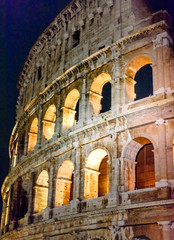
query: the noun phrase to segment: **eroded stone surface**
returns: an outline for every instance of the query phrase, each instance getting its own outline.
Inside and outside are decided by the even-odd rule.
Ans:
[[[152,240],[170,240],[174,238],[174,157],[173,153],[174,131],[173,107],[174,99],[174,78],[172,73],[174,66],[173,41],[170,31],[170,18],[164,10],[153,14],[144,0],[111,1],[99,1],[73,0],[70,5],[61,12],[38,39],[29,54],[19,79],[19,96],[17,106],[16,124],[13,130],[9,146],[11,161],[10,171],[2,186],[3,210],[1,220],[1,234],[0,239],[21,239],[80,240],[84,239],[95,240],[133,240],[137,239]],[[153,76],[153,94],[136,101],[135,85],[139,84],[135,79],[136,73],[147,64],[151,64]]]

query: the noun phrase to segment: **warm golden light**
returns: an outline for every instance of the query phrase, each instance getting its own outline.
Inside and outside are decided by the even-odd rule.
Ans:
[[[152,62],[148,57],[144,56],[140,56],[133,59],[128,66],[126,70],[125,76],[126,84],[126,90],[129,100],[130,101],[134,101],[134,100],[136,97],[135,91],[134,87],[136,83],[134,79],[136,72],[141,68],[147,64],[151,64]]]
[[[34,119],[31,124],[30,131],[28,134],[29,135],[28,144],[28,152],[29,152],[33,151],[35,146],[36,146],[37,141],[38,125],[38,118],[34,118]]]
[[[72,197],[73,193],[72,190],[73,192],[72,186],[73,182],[73,178],[72,176],[74,169],[73,163],[69,160],[65,160],[67,161],[64,161],[58,171],[57,178],[56,189],[55,206],[56,207],[64,205],[69,204],[70,201]]]
[[[104,87],[104,84],[111,80],[111,76],[107,73],[102,73],[96,77],[93,82],[91,86],[89,94],[90,94],[89,99],[90,97],[90,102],[92,106],[93,110],[96,116],[97,115],[100,113],[101,108],[101,104],[102,94],[101,96],[103,85]]]
[[[43,170],[40,174],[36,182],[35,188],[35,192],[34,207],[34,212],[41,212],[47,207],[48,191],[48,181],[49,177],[48,176],[48,172],[45,170]]]
[[[63,109],[63,130],[64,130],[71,128],[74,124],[75,126],[75,121],[76,107],[78,100],[80,96],[79,91],[76,89],[74,89],[67,95]]]
[[[92,151],[88,157],[87,159],[85,171],[85,175],[84,194],[84,198],[87,199],[96,198],[99,196],[104,196],[108,193],[109,189],[109,184],[108,165],[108,156],[106,151],[102,149],[97,149],[93,151]],[[100,178],[99,176],[100,174]]]
[[[43,136],[44,136],[46,140],[48,140],[53,137],[55,126],[56,112],[56,108],[54,104],[52,104],[47,110],[44,117],[43,122]]]

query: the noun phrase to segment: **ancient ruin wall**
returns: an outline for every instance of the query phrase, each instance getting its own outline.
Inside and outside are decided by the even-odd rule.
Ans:
[[[11,161],[10,171],[1,189],[3,200],[3,212],[1,222],[1,239],[49,239],[53,240],[70,239],[136,239],[171,240],[173,235],[174,179],[173,148],[174,127],[173,112],[174,77],[172,73],[174,64],[173,45],[173,40],[171,32],[171,18],[165,10],[153,14],[145,1],[126,0],[122,1],[83,1],[72,1],[55,19],[39,38],[31,49],[20,76],[18,85],[19,89],[16,124],[13,130],[10,141],[9,150]],[[149,81],[152,85],[151,90],[138,99],[136,90],[139,86],[138,71],[147,66],[151,69],[151,79],[146,76],[143,88],[145,90]]]

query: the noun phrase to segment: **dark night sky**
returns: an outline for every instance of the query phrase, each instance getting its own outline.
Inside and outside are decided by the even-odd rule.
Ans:
[[[11,133],[15,123],[15,109],[18,93],[16,88],[18,77],[28,53],[33,44],[34,44],[38,37],[51,22],[54,18],[71,0],[0,0],[0,88],[1,92],[0,97],[0,127],[1,131],[0,138],[0,188],[5,177],[8,173],[9,164],[8,149],[8,144]],[[167,9],[170,14],[174,16],[174,0],[148,0],[155,12],[161,9]],[[1,200],[0,202],[0,214],[1,212]]]

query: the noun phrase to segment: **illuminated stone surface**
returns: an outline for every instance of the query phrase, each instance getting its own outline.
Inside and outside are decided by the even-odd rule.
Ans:
[[[174,110],[174,58],[170,16],[164,11],[152,13],[145,0],[103,0],[97,1],[75,0],[60,13],[39,38],[31,50],[26,61],[18,83],[20,91],[17,106],[17,120],[11,136],[9,150],[11,161],[10,171],[4,182],[1,190],[3,201],[3,210],[1,220],[1,234],[0,239],[7,240],[15,239],[30,240],[42,239],[57,240],[85,239],[92,240],[133,240],[137,239],[152,240],[170,240],[174,239]],[[140,87],[135,75],[147,64],[151,64],[153,77],[153,94],[149,91],[148,97],[135,101],[136,97],[135,87]],[[103,90],[107,85],[112,87],[107,92],[109,98]],[[150,79],[144,79],[144,89]],[[111,103],[107,103],[107,99],[111,99]]]

